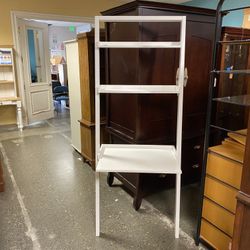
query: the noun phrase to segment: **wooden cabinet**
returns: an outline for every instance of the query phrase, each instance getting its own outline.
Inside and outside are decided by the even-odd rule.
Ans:
[[[14,52],[12,48],[0,48],[0,98],[8,98],[15,97],[17,96],[16,85],[15,75],[14,58]]]
[[[15,120],[17,121],[18,128],[22,130],[23,126],[22,119],[21,102],[20,98],[18,98],[17,90],[15,73],[15,69],[14,52],[13,48],[6,47],[2,47],[1,49],[0,47],[0,104],[1,112],[2,114],[6,113],[6,115],[2,117],[0,113],[0,125],[5,125],[14,123],[13,122],[13,118],[8,111],[4,113],[4,109],[7,109],[11,106],[16,106],[17,112],[16,111],[17,117]]]
[[[250,244],[250,239],[249,235],[250,229],[250,177],[250,132],[249,134],[250,128],[250,117],[249,115],[248,127],[248,131],[246,143],[246,148],[245,152],[243,168],[241,185],[239,193],[237,195],[237,206],[234,227],[234,231],[232,245],[232,249],[235,250],[244,250],[249,248]]]
[[[207,151],[206,164],[204,161],[204,189],[202,211],[198,226],[199,237],[204,241],[216,249],[225,250],[232,249],[248,249],[246,248],[236,248],[239,231],[235,230],[235,225],[239,225],[239,218],[242,219],[242,215],[239,208],[242,204],[239,200],[237,209],[237,199],[241,193],[246,165],[246,155],[249,155],[249,149],[245,148],[249,126],[248,122],[249,112],[249,87],[250,45],[249,41],[250,35],[250,31],[242,28],[224,27],[218,32],[217,43],[217,54],[215,54],[216,64],[211,83],[212,92],[209,100],[211,115],[208,120],[208,133],[210,133],[206,144],[210,145]]]
[[[95,168],[95,105],[95,93],[94,70],[94,31],[83,33],[84,34],[79,34],[77,38],[79,55],[80,79],[81,106],[81,119],[79,120],[81,128],[81,154],[86,161],[90,164],[93,169]],[[102,98],[101,103],[102,127],[101,131],[102,137],[102,142],[107,142],[107,135],[105,131],[105,100],[106,99]],[[104,83],[105,80],[105,71],[104,56],[102,53],[102,59],[101,78]],[[104,37],[104,33],[102,31],[101,35],[102,39]]]
[[[184,91],[183,141],[182,167],[183,171],[182,179],[184,183],[191,183],[199,180],[200,176],[206,111],[208,92],[209,72],[211,64],[212,47],[214,35],[215,17],[215,11],[184,6],[144,1],[135,1],[101,13],[105,15],[149,15],[154,16],[165,15],[183,15],[187,17],[186,56],[186,65],[189,77],[187,85]],[[152,96],[144,95],[109,95],[107,103],[107,128],[114,143],[156,144],[175,144],[176,110],[176,100],[175,96],[157,95]],[[179,57],[178,50],[154,49],[108,49],[107,54],[107,81],[111,84],[173,84],[176,80],[176,74]],[[109,41],[177,41],[179,37],[179,24],[149,23],[130,24],[120,23],[111,23],[106,25],[106,36]],[[115,176],[123,182],[139,199],[134,203],[138,209],[142,195],[142,189],[147,190],[151,185],[155,186],[161,182],[167,183],[165,179],[154,176],[131,174],[122,174],[116,173]],[[168,185],[175,182],[171,179],[167,179]]]
[[[227,250],[232,241],[237,200],[236,197],[239,190],[242,175],[243,161],[245,148],[235,140],[234,144],[225,141],[220,145],[210,147],[207,160],[207,167],[205,183],[203,206],[202,212],[201,231],[200,237],[205,241],[217,249],[223,250]],[[218,238],[222,238],[220,242],[217,241]],[[224,242],[222,246],[220,243]],[[214,232],[211,234],[211,230]]]

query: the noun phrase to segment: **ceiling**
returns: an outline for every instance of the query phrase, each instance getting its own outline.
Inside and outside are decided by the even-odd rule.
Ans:
[[[175,4],[179,4],[191,1],[192,0],[154,0],[154,1],[159,2],[170,3]],[[121,3],[121,1],[124,2],[130,2],[133,0],[120,0]],[[151,1],[153,0],[145,0],[147,1]]]
[[[192,0],[157,0],[155,1],[162,2],[175,4],[179,4],[191,1]]]

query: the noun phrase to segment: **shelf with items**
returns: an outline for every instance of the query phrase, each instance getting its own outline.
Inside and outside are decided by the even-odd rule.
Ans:
[[[17,91],[15,73],[14,55],[14,51],[13,48],[9,47],[10,48],[5,47],[4,48],[0,48],[0,106],[16,106],[16,121],[19,129],[22,130],[23,126],[22,119],[22,113],[21,100],[17,95]],[[8,124],[12,123],[9,118],[7,120],[1,119],[0,125],[1,124]],[[5,107],[1,107],[5,109],[7,108]]]
[[[0,98],[11,97],[15,97],[17,96],[16,92],[15,73],[14,62],[13,49],[11,48],[0,48]]]
[[[221,10],[224,0],[220,0],[217,9],[217,21],[216,34],[214,46],[213,63],[211,74],[209,92],[209,103],[208,107],[204,151],[201,187],[201,204],[199,210],[196,243],[204,241],[215,249],[225,250],[230,248],[234,233],[234,222],[236,214],[236,206],[237,202],[236,197],[241,188],[242,176],[247,136],[247,130],[249,117],[250,95],[250,30],[241,28],[225,27],[221,27],[223,16]]]

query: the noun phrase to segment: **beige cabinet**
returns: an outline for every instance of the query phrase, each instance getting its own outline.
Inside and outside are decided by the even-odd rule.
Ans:
[[[15,69],[14,52],[13,48],[8,48],[4,47],[0,49],[0,109],[0,125],[5,125],[13,123],[13,119],[17,121],[18,128],[22,130],[23,126],[22,120],[21,101],[17,94],[17,90],[15,73]],[[11,116],[8,111],[12,107],[10,106],[15,106],[17,110],[16,115],[18,115],[16,119]]]
[[[71,134],[71,138],[72,146],[79,152],[81,152],[81,142],[80,125],[78,121],[81,119],[82,110],[81,105],[81,99],[80,80],[79,65],[79,61],[78,44],[76,40],[73,41],[65,42],[66,48],[67,67],[68,83],[69,92],[70,112]]]

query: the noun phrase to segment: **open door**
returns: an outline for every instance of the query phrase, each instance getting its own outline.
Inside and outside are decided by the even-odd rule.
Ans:
[[[48,24],[45,24],[32,21],[28,21],[19,19],[19,40],[22,45],[23,71],[24,75],[24,84],[26,103],[27,107],[28,119],[29,123],[48,119],[54,117],[54,112],[52,92],[50,71],[49,52]]]

